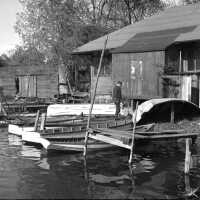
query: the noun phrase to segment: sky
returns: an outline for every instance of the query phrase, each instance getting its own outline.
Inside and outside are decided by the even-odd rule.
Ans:
[[[21,6],[18,0],[0,0],[0,55],[4,53],[8,53],[9,50],[14,49],[14,48],[18,43],[19,45],[21,41],[17,33],[15,33],[14,27],[16,20],[16,13],[21,11]]]

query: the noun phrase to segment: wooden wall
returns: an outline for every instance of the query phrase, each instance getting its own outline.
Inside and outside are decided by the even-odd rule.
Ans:
[[[101,75],[99,78],[97,88],[96,95],[111,95],[112,93],[112,85],[113,87],[111,75],[109,76],[110,75],[105,76]],[[95,68],[91,67],[91,94],[94,89],[96,78],[96,76],[94,74],[94,69]]]
[[[159,73],[164,66],[165,56],[165,52],[161,51],[162,52],[156,52],[134,53],[130,53],[112,54],[112,76],[113,82],[122,81],[123,85],[122,90],[124,96],[133,98],[139,96],[144,98],[153,97],[162,97],[162,83],[160,78]],[[142,67],[138,70],[136,66],[135,73],[135,77],[132,76],[133,71],[130,67],[136,62],[140,63]]]
[[[31,75],[35,75],[37,78],[37,97],[44,98],[52,97],[56,94],[58,93],[58,76],[57,67],[55,66],[50,66],[44,65],[42,66],[10,66],[0,67],[0,86],[2,86],[4,91],[4,95],[9,96],[15,96],[16,94],[15,79],[15,77],[20,76]]]

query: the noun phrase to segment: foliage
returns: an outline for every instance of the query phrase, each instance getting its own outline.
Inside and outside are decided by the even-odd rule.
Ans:
[[[114,30],[142,19],[145,17],[153,14],[164,7],[164,5],[161,0],[87,0],[19,0],[23,7],[23,11],[19,13],[15,28],[24,41],[25,46],[33,46],[44,54],[49,59],[58,60],[62,59],[66,63],[69,58],[71,53],[74,48],[96,38]]]
[[[43,64],[45,60],[45,58],[43,54],[39,52],[36,48],[32,47],[25,48],[18,46],[11,55],[10,58],[14,63],[25,65],[36,65]]]
[[[10,61],[10,60],[6,54],[2,54],[0,57],[0,67],[2,67],[8,65],[8,64]]]

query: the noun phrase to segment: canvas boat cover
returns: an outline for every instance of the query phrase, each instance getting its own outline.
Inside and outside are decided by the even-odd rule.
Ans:
[[[159,99],[152,99],[144,102],[138,106],[138,109],[136,119],[137,123],[146,123],[164,121],[170,121],[171,111],[171,106],[172,102],[174,104],[175,120],[177,119],[188,118],[186,119],[191,118],[194,116],[200,116],[200,108],[196,105],[190,102],[183,100],[175,98],[163,98]],[[133,115],[133,119],[134,119],[135,113],[134,111]]]

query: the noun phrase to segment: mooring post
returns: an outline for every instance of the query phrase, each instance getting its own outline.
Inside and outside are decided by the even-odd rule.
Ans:
[[[46,113],[42,113],[41,116],[41,121],[40,130],[42,130],[42,132],[45,128],[46,117]]]
[[[190,169],[191,159],[190,144],[190,138],[186,138],[185,140],[186,144],[185,153],[185,174],[188,174]]]
[[[89,133],[90,122],[93,106],[96,94],[96,92],[98,81],[99,78],[102,65],[103,58],[105,49],[106,49],[106,47],[108,39],[108,34],[105,40],[104,45],[104,46],[102,50],[100,59],[98,69],[95,85],[91,101],[91,105],[90,106],[88,118],[87,123],[86,132],[85,139],[85,143],[83,155],[86,156],[87,149],[87,145]]]
[[[40,114],[40,110],[38,110],[36,116],[34,127],[34,131],[37,131],[39,118]]]
[[[133,110],[134,104],[134,100],[132,98],[131,100],[131,110]]]
[[[138,106],[138,102],[137,100],[136,105],[135,114],[133,122],[133,128],[132,139],[130,152],[129,161],[128,160],[129,164],[132,162],[133,152],[134,144],[135,134],[136,122],[137,114]]]
[[[174,103],[172,101],[171,106],[171,121],[170,119],[171,123],[174,123],[175,122],[174,115],[175,117],[174,110]]]

